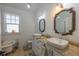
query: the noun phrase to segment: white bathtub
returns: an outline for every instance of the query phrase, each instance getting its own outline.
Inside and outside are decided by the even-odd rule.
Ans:
[[[7,53],[11,52],[12,51],[14,46],[16,42],[17,41],[6,41],[2,43],[2,50],[3,50]]]

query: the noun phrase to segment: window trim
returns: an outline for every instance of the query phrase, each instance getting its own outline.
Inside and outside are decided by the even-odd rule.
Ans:
[[[18,25],[19,29],[18,28],[19,32],[15,32],[15,34],[19,34],[20,32],[20,16],[19,15],[11,13],[5,13],[3,14],[4,22],[3,20],[4,24],[4,32],[8,34],[12,34],[12,32],[8,32],[7,30],[7,26],[5,25],[9,24]],[[7,14],[11,15],[9,16],[13,16],[17,17],[18,16],[19,18],[19,24],[13,23],[6,23],[6,19],[9,19],[4,16]],[[10,18],[10,20],[11,20],[11,19]],[[15,18],[15,20],[16,20],[16,19]]]

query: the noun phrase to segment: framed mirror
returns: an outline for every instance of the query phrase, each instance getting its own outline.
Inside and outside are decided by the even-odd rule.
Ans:
[[[74,8],[69,8],[71,9],[65,9],[56,14],[54,20],[54,26],[55,32],[63,35],[72,34],[72,33],[75,29],[75,17],[76,15],[74,10],[72,9]]]
[[[45,30],[45,19],[41,19],[39,22],[39,30],[40,32],[44,32]]]

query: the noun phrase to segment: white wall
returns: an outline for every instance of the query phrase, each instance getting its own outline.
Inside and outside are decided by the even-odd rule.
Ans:
[[[1,4],[0,6],[0,51],[1,49]]]
[[[2,15],[6,12],[9,13],[15,14],[20,16],[20,33],[19,34],[15,34],[15,35],[5,33],[4,23],[3,19],[4,20],[2,16],[2,41],[3,39],[4,41],[7,40],[14,40],[18,39],[19,43],[19,47],[23,47],[23,46],[27,39],[28,40],[33,39],[32,36],[33,35],[35,30],[34,25],[35,27],[34,22],[34,16],[32,12],[20,10],[15,8],[10,7],[3,5],[2,8]]]
[[[35,21],[36,27],[36,32],[39,33],[39,22],[38,24],[39,20],[38,18],[43,15],[45,16],[45,20],[48,20],[48,21],[45,22],[49,24],[47,24],[46,23],[46,28],[48,28],[50,23],[49,23],[48,16],[51,9],[51,6],[52,8],[54,4],[48,3],[43,3],[45,4],[41,4],[40,7],[37,12],[36,17],[36,23]],[[50,33],[48,31],[50,30],[48,29],[46,29],[44,33]]]
[[[45,14],[46,16],[45,15],[46,25],[46,29],[44,33],[45,34],[50,34],[52,36],[60,38],[59,37],[59,36],[56,32],[55,34],[54,27],[54,13],[56,9],[55,8],[56,4],[42,4],[42,5],[39,9],[37,13],[37,18],[39,18],[41,15]],[[63,39],[69,40],[69,41],[79,45],[79,4],[64,4],[64,7],[67,8],[73,7],[73,8],[76,12],[76,20],[75,18],[76,22],[76,28],[74,32],[73,31],[73,35],[69,35],[63,36]],[[37,21],[36,25],[36,32],[39,33],[41,32],[39,32],[38,23],[38,19],[35,20]]]

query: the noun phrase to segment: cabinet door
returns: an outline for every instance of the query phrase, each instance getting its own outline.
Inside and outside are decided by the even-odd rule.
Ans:
[[[53,56],[64,56],[58,52],[54,50],[53,51]]]
[[[35,55],[38,56],[44,56],[45,52],[45,48],[40,40],[33,40],[32,45],[32,49]]]
[[[51,46],[48,42],[47,46],[48,44],[48,48],[53,50],[52,54],[54,55],[52,56],[63,56],[61,53],[57,52],[55,47]]]

